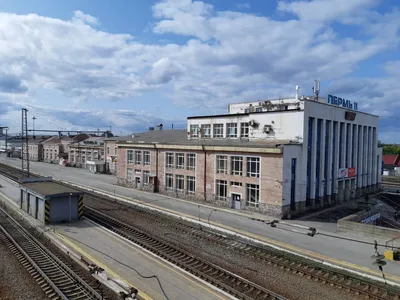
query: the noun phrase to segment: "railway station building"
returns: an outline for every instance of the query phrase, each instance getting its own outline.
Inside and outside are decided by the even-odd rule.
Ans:
[[[358,111],[358,104],[336,96],[320,97],[296,96],[292,98],[268,100],[229,104],[227,114],[188,117],[186,130],[152,130],[116,140],[105,141],[105,149],[113,150],[117,161],[116,174],[120,185],[162,193],[175,197],[210,203],[235,209],[251,210],[279,217],[289,217],[308,210],[321,208],[362,196],[366,192],[373,192],[380,189],[382,165],[382,152],[377,143],[378,116]]]

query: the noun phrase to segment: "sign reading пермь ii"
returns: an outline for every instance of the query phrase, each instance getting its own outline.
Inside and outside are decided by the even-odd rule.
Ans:
[[[349,109],[358,110],[358,104],[357,102],[353,102],[353,104],[350,100],[346,100],[343,98],[337,97],[332,95],[328,95],[328,104],[331,104],[343,107]]]

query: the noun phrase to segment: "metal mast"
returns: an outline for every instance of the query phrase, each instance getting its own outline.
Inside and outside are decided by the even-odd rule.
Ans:
[[[22,143],[21,148],[22,171],[25,171],[28,178],[30,176],[29,159],[28,135],[27,118],[27,109],[23,108],[22,111],[22,124],[21,139]]]

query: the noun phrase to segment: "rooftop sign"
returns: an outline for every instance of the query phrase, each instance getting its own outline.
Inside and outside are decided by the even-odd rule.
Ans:
[[[346,100],[343,98],[331,95],[328,95],[328,104],[330,104],[340,106],[344,108],[355,110],[358,110],[358,103],[356,102],[351,102],[350,100]]]

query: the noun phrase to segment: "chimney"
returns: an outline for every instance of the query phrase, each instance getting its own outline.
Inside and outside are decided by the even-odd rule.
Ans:
[[[160,129],[158,130],[162,130],[163,126],[163,124],[161,123],[158,125],[156,126]]]

